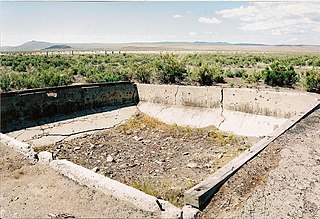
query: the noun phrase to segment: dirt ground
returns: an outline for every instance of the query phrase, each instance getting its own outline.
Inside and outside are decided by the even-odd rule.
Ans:
[[[50,151],[56,154],[60,158],[66,158],[73,162],[98,172],[111,178],[141,190],[156,197],[164,199],[178,206],[183,206],[183,197],[184,191],[197,184],[234,157],[250,146],[258,138],[248,138],[236,136],[232,134],[221,132],[213,127],[198,129],[171,125],[167,125],[143,114],[138,114],[125,124],[113,129],[48,146],[40,149]]]
[[[129,204],[120,201],[115,198],[80,185],[60,175],[48,167],[38,163],[33,165],[20,154],[7,146],[0,143],[0,152],[1,156],[0,165],[0,174],[1,178],[0,191],[0,218],[39,218],[60,217],[65,218],[69,217],[100,218],[142,218],[157,217],[150,213],[137,210]]]
[[[242,168],[224,184],[208,206],[201,214],[201,218],[289,218],[320,218],[320,109],[318,109],[287,132],[270,145],[261,153]]]

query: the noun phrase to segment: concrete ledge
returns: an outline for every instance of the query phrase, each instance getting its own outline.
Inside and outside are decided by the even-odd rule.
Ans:
[[[93,189],[98,189],[106,194],[111,195],[119,199],[132,204],[139,209],[150,212],[153,212],[163,218],[182,218],[182,210],[166,201],[147,194],[141,191],[96,173],[90,170],[66,160],[53,160],[52,153],[45,151],[43,151],[37,154],[28,144],[21,142],[2,133],[0,133],[0,142],[23,154],[23,155],[36,162],[38,161],[43,164],[47,165],[56,170],[61,174],[83,185]]]
[[[212,197],[218,190],[224,182],[228,180],[235,172],[251,159],[254,157],[270,144],[272,142],[301,120],[311,113],[316,109],[320,107],[319,101],[317,104],[304,113],[299,114],[294,117],[286,122],[268,136],[264,138],[239,156],[235,158],[225,165],[220,169],[203,181],[189,190],[185,192],[185,203],[194,206],[202,210],[210,201]]]
[[[60,173],[77,182],[82,185],[88,186],[90,188],[97,189],[107,194],[112,195],[124,201],[131,203],[138,208],[146,211],[158,213],[163,218],[181,218],[182,213],[181,209],[178,208],[166,201],[157,199],[156,197],[146,194],[141,191],[96,173],[90,170],[66,160],[54,160],[49,163],[51,167],[56,170]]]
[[[8,135],[1,133],[0,134],[0,142],[7,145],[15,150],[16,150],[21,153],[25,156],[34,161],[38,160],[37,159],[37,155],[31,147],[27,144],[17,140],[13,138],[8,136]]]

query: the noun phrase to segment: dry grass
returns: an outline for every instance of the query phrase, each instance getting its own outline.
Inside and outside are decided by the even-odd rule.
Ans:
[[[230,132],[226,132],[220,131],[214,126],[210,126],[203,128],[195,128],[188,126],[179,126],[175,124],[171,125],[162,122],[154,118],[142,113],[139,113],[134,116],[126,123],[118,127],[119,131],[124,133],[131,134],[136,131],[147,130],[151,129],[155,130],[159,130],[165,132],[169,135],[176,137],[185,137],[190,138],[194,136],[200,136],[206,135],[210,136],[210,140],[214,143],[218,143],[219,145],[223,146],[227,144],[239,144],[240,138]]]
[[[179,187],[173,187],[172,185],[176,183],[176,179],[163,179],[149,180],[147,179],[143,180],[139,179],[130,183],[129,184],[129,185],[148,194],[164,200],[168,201],[174,205],[180,207],[182,207],[184,203],[184,192],[192,187],[197,183],[192,180],[190,179],[186,179],[182,182],[181,182]]]
[[[291,112],[281,113],[281,111],[279,110],[270,110],[270,109],[266,107],[264,108],[253,106],[253,105],[249,103],[245,103],[247,104],[233,105],[228,106],[229,111],[230,110],[243,112],[247,113],[260,115],[271,116],[279,118],[289,118],[293,116]]]

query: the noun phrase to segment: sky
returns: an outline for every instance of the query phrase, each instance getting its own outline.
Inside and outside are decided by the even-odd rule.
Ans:
[[[198,41],[240,43],[287,44],[305,44],[320,45],[320,1],[304,2],[241,2],[237,1],[205,2],[22,2],[0,1],[0,46],[16,46],[32,40],[43,41],[55,43],[115,43],[138,42],[186,41],[191,42]]]

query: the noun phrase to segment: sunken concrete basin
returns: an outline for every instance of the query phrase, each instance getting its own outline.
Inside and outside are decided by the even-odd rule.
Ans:
[[[166,85],[135,84],[127,82],[119,83],[90,84],[31,90],[1,93],[1,132],[19,141],[29,144],[35,148],[41,146],[69,140],[85,135],[116,127],[124,123],[137,113],[142,112],[148,115],[168,124],[174,124],[199,128],[211,126],[215,126],[220,130],[230,132],[240,136],[265,137],[254,146],[253,150],[244,152],[238,160],[231,161],[229,166],[221,168],[215,176],[208,176],[203,185],[197,186],[186,192],[186,203],[202,209],[214,192],[234,171],[234,167],[238,168],[262,150],[269,143],[298,121],[319,102],[319,95],[310,93],[287,90],[232,88],[226,88],[214,86],[209,87]]]

